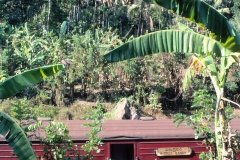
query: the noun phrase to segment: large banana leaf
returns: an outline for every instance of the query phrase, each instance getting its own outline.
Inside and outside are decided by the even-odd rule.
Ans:
[[[13,77],[6,80],[0,84],[0,99],[4,99],[12,96],[20,92],[24,89],[39,82],[44,78],[52,75],[57,72],[64,67],[61,63],[56,65],[46,66],[26,71]],[[23,160],[32,160],[36,159],[35,155],[29,142],[25,134],[25,133],[15,121],[10,117],[6,114],[2,112],[0,112],[0,134],[4,136],[5,136],[6,139],[9,145],[13,148],[14,152],[18,158],[18,159]]]
[[[124,44],[117,48],[104,55],[104,58],[109,62],[115,62],[130,59],[135,57],[148,55],[156,53],[173,52],[192,53],[196,53],[202,55],[211,54],[214,56],[222,57],[223,56],[233,56],[236,60],[236,56],[232,52],[225,48],[217,41],[209,37],[193,32],[189,31],[175,30],[167,30],[163,31],[160,31],[145,35],[137,38]]]
[[[13,96],[18,93],[25,89],[25,88],[35,84],[39,82],[44,78],[52,75],[57,72],[64,67],[63,66],[62,64],[56,64],[58,65],[54,65],[46,66],[30,70],[27,71],[17,75],[13,77],[8,79],[0,84],[0,99],[4,99]]]
[[[6,139],[10,147],[14,150],[14,155],[15,153],[19,160],[32,160],[36,159],[36,157],[34,151],[33,151],[29,141],[28,140],[24,132],[18,124],[10,117],[6,114],[2,112],[0,112],[0,134],[4,136],[5,136]]]
[[[240,52],[240,35],[232,26],[229,22],[226,17],[225,17],[215,9],[206,3],[200,0],[154,0],[157,4],[165,8],[169,9],[186,18],[191,21],[198,23],[200,26],[205,27],[210,31],[211,31],[211,36],[218,41],[220,41],[222,45],[230,50],[230,51],[235,52]]]

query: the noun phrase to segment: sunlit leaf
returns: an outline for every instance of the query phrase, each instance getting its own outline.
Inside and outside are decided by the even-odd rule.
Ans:
[[[229,22],[225,16],[224,16],[219,12],[211,6],[203,1],[199,0],[155,0],[155,2],[159,5],[163,7],[171,10],[193,22],[199,23],[198,24],[202,27],[206,27],[211,33],[210,35],[215,39],[220,42],[226,48],[233,52],[240,52],[240,35],[233,27]]]
[[[194,75],[194,71],[189,68],[188,68],[185,74],[183,82],[183,90],[185,90],[191,81],[191,80]]]
[[[117,48],[104,55],[104,58],[109,62],[115,62],[129,59],[134,58],[140,56],[150,55],[156,53],[174,52],[189,53],[197,53],[200,55],[213,54],[219,57],[223,55],[229,55],[233,54],[229,50],[224,48],[220,43],[213,39],[197,33],[188,31],[176,30],[165,30],[151,33],[137,38],[124,44]]]
[[[16,94],[20,92],[26,88],[39,82],[44,78],[50,76],[54,75],[57,72],[63,68],[63,64],[60,64],[56,65],[46,66],[30,70],[27,71],[10,78],[1,83],[0,84],[0,99],[4,99],[15,95]]]

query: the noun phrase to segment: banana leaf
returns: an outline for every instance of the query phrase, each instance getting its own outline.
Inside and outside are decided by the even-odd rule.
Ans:
[[[0,134],[4,136],[6,139],[10,147],[14,150],[14,155],[15,153],[19,160],[35,160],[36,158],[35,154],[31,146],[29,141],[26,136],[24,132],[21,128],[11,117],[6,114],[2,112],[0,112]]]
[[[64,21],[61,26],[60,30],[60,34],[59,35],[60,39],[63,39],[67,31],[68,23],[67,21]]]
[[[0,99],[5,99],[15,95],[16,94],[24,90],[25,88],[35,84],[39,82],[44,78],[51,76],[63,68],[63,65],[61,64],[56,64],[58,65],[54,65],[46,66],[30,70],[27,71],[10,78],[1,83],[0,84]]]
[[[202,27],[206,27],[211,33],[210,35],[215,39],[220,42],[226,48],[233,52],[240,52],[240,35],[233,27],[229,22],[225,16],[224,16],[210,5],[200,0],[154,0],[157,4],[167,9],[169,9],[193,22],[199,23],[198,24]]]
[[[56,73],[61,69],[63,68],[63,64],[58,64],[56,65],[46,66],[30,70],[27,71],[10,78],[6,80],[0,84],[0,99],[4,99],[13,96],[26,88],[39,82],[44,78],[51,76]],[[4,136],[7,141],[9,145],[14,151],[19,160],[35,160],[36,158],[29,141],[28,140],[26,136],[24,131],[21,128],[11,117],[6,114],[2,112],[0,112],[0,134]]]
[[[161,31],[155,32],[141,36],[133,40],[128,42],[113,50],[104,55],[104,58],[109,62],[115,62],[130,59],[135,57],[148,55],[156,53],[172,52],[191,53],[196,53],[200,55],[204,55],[211,54],[218,57],[227,56],[234,56],[235,59],[236,54],[234,54],[230,51],[222,46],[219,42],[209,37],[193,32],[189,31],[177,30],[165,30]]]

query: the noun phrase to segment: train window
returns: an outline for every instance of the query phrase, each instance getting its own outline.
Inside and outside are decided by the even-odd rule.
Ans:
[[[134,160],[134,144],[111,144],[110,147],[110,152],[111,160]]]

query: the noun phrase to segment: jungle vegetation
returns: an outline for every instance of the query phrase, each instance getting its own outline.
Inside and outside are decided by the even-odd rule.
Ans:
[[[193,121],[189,121],[189,125],[198,126],[202,129],[196,131],[197,135],[203,131],[210,135],[208,141],[214,142],[214,133],[210,133],[208,125],[201,123],[200,118],[210,121],[215,121],[214,117],[217,113],[212,108],[217,109],[223,96],[230,101],[224,101],[226,113],[226,120],[234,119],[233,110],[238,107],[239,99],[240,72],[238,66],[239,39],[227,39],[238,35],[240,31],[240,2],[236,0],[203,0],[213,8],[217,14],[223,16],[226,26],[222,26],[215,23],[220,21],[214,13],[207,19],[203,19],[194,15],[192,10],[185,5],[173,8],[179,4],[179,0],[164,3],[160,0],[156,1],[142,0],[123,0],[109,1],[89,0],[85,1],[77,0],[1,0],[0,5],[0,82],[4,82],[10,78],[38,67],[61,63],[66,67],[53,76],[43,80],[38,83],[27,88],[8,99],[0,100],[0,110],[17,119],[37,119],[38,116],[56,119],[83,119],[74,115],[71,109],[78,100],[84,101],[116,104],[119,100],[125,97],[129,98],[141,111],[143,115],[152,116],[159,113],[164,114],[174,113],[178,121],[187,114],[192,116]],[[109,59],[105,54],[123,45],[130,44],[137,38],[156,34],[167,37],[172,34],[181,36],[162,43],[168,47],[161,50],[154,50],[163,54],[151,54],[147,51],[143,55],[119,56],[115,61],[126,59],[120,63],[108,63]],[[210,47],[192,49],[188,46],[199,44],[202,40],[196,41],[199,37],[208,41]],[[79,106],[74,112],[79,111],[80,115],[89,112],[84,106]],[[230,25],[235,32],[226,32]],[[210,156],[215,157],[220,154],[221,150],[219,152]],[[206,16],[204,11],[201,11],[200,16]],[[174,47],[180,43],[183,48]],[[214,42],[216,48],[210,48]],[[108,108],[102,105],[104,110],[108,111]],[[200,113],[210,113],[204,116]],[[203,54],[201,49],[208,53]],[[226,54],[222,56],[223,49]],[[217,115],[218,119],[222,116]],[[220,145],[221,141],[216,143]]]

